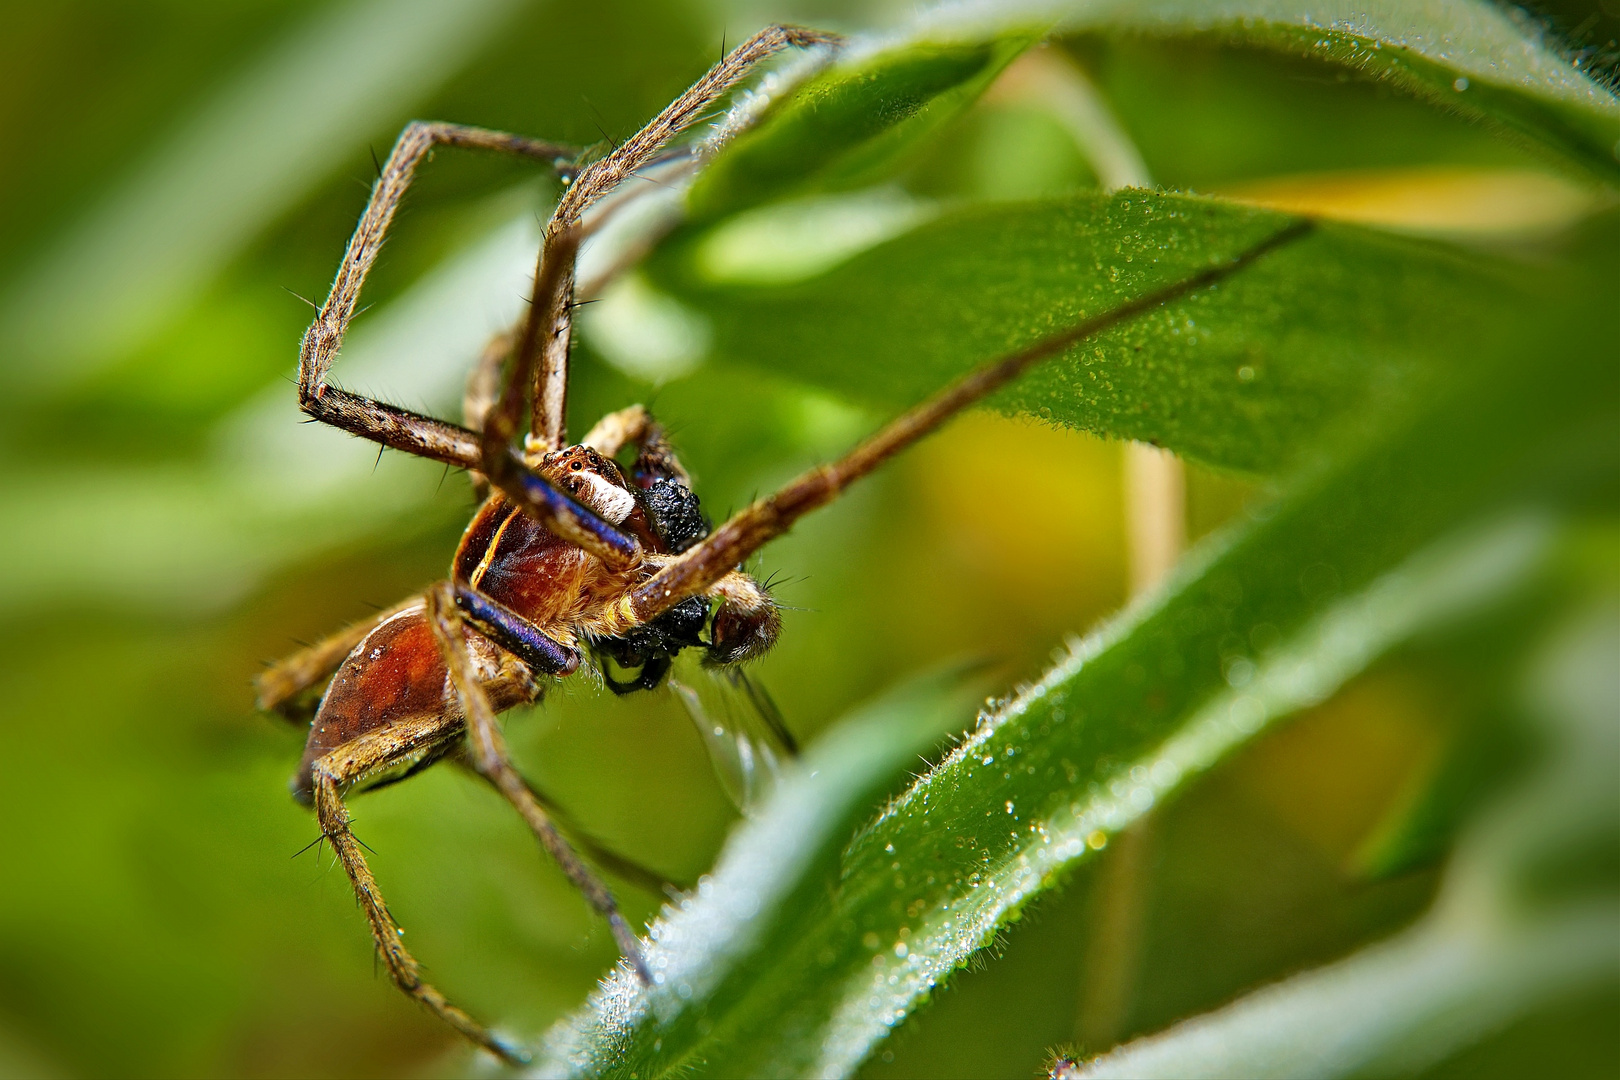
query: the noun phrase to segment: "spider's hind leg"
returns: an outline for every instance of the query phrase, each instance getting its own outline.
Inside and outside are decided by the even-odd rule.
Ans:
[[[638,939],[625,921],[610,890],[580,858],[556,828],[524,778],[513,765],[493,709],[478,680],[467,647],[463,617],[456,586],[444,581],[427,593],[427,618],[447,667],[466,722],[470,762],[513,805],[549,853],[597,911],[606,918],[620,951],[646,984],[653,982],[642,955]]]
[[[671,891],[689,888],[690,883],[673,880],[670,876],[650,868],[618,852],[593,836],[575,821],[542,789],[525,779],[533,795],[560,830],[567,834],[572,843],[600,867],[656,896],[668,896]],[[464,752],[451,759],[470,775],[490,785],[499,793],[500,789],[469,760]]]
[[[343,793],[353,783],[442,748],[443,743],[460,735],[460,718],[433,716],[377,728],[337,747],[315,761],[312,771],[314,804],[319,826],[351,881],[360,906],[369,923],[379,958],[398,988],[474,1042],[512,1065],[527,1063],[527,1053],[495,1035],[445,998],[438,990],[422,978],[420,966],[403,944],[400,930],[389,911],[352,829]]]

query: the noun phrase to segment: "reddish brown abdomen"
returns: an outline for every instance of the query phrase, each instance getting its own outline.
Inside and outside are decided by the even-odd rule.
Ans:
[[[446,711],[448,692],[447,671],[421,606],[397,614],[371,631],[347,658],[334,677],[316,713],[301,763],[292,784],[295,796],[307,804],[312,796],[311,766],[317,759],[340,745],[376,729],[409,718],[440,715]]]

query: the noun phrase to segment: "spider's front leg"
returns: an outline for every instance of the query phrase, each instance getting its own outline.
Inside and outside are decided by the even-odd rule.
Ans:
[[[755,501],[636,587],[622,602],[628,619],[647,623],[690,596],[708,591],[767,542],[786,533],[799,518],[837,499],[845,489],[961,412],[1020,377],[1034,366],[1061,355],[1076,344],[1152,310],[1175,302],[1236,274],[1258,260],[1308,234],[1314,225],[1305,219],[1286,226],[1225,261],[1209,265],[1190,276],[1124,302],[965,375],[884,426],[837,461],[808,470],[777,491]]]
[[[373,187],[371,199],[349,244],[328,297],[304,337],[300,352],[299,406],[313,418],[398,450],[465,468],[476,468],[480,459],[478,436],[468,429],[338,389],[326,380],[357,306],[359,295],[399,204],[421,162],[439,145],[483,149],[536,159],[555,169],[571,163],[578,152],[575,148],[501,132],[453,124],[413,122],[403,130]]]
[[[479,682],[467,648],[465,624],[472,621],[505,648],[537,649],[544,655],[555,649],[570,654],[575,667],[579,659],[530,623],[472,589],[443,581],[427,593],[427,619],[445,662],[465,719],[471,762],[519,812],[544,847],[595,908],[606,918],[622,954],[648,985],[652,980],[637,938],[623,918],[610,891],[563,839],[530,787],[512,763],[494,711]]]

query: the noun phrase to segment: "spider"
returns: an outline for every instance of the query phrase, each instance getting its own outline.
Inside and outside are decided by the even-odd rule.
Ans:
[[[309,806],[353,886],[384,966],[396,986],[478,1045],[514,1065],[528,1056],[460,1009],[428,982],[404,944],[350,825],[346,796],[407,778],[444,759],[469,767],[500,791],[609,926],[625,960],[647,984],[653,982],[637,940],[607,888],[558,830],[550,804],[515,770],[496,714],[541,699],[547,680],[565,678],[590,663],[619,694],[659,686],[678,653],[698,649],[709,665],[731,672],[771,648],[781,627],[777,607],[766,588],[738,568],[766,543],[966,407],[1093,334],[1225,277],[1288,238],[1288,229],[1237,257],[1102,313],[976,370],[890,422],[839,460],[810,470],[711,530],[681,465],[650,412],[637,404],[605,416],[575,445],[564,425],[576,255],[584,238],[606,214],[587,217],[620,183],[650,163],[758,62],[789,47],[836,51],[835,34],[772,25],[742,43],[630,139],[582,167],[572,147],[456,124],[412,122],[401,134],[382,168],[328,295],[300,345],[299,406],[313,418],[389,447],[467,470],[488,493],[458,544],[448,578],[388,610],[273,664],[257,681],[259,707],[299,719],[309,715],[306,703],[323,685],[292,791]],[[493,340],[474,368],[463,427],[346,392],[327,381],[365,280],[417,166],[440,145],[526,156],[557,169],[566,187],[544,232],[530,308],[520,327]],[[774,721],[774,740],[791,753],[792,737]],[[517,438],[526,403],[530,430]],[[616,861],[586,842],[601,863]]]

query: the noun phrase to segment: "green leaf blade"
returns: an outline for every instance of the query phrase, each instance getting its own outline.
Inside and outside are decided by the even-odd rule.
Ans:
[[[1495,353],[1525,302],[1508,286],[1516,271],[1426,242],[1325,224],[1315,234],[1267,256],[1235,278],[1098,336],[1033,372],[990,404],[1098,433],[1150,441],[1219,466],[1276,472],[1317,442],[1327,424],[1357,408],[1380,412],[1411,398],[1468,347]],[[1093,192],[1040,202],[969,207],[940,217],[806,282],[748,287],[704,281],[691,248],[671,248],[655,265],[659,283],[712,319],[716,359],[779,371],[885,410],[908,406],[950,379],[1112,307],[1232,257],[1287,226],[1288,216],[1206,198],[1131,190],[1108,196]]]
[[[1161,0],[1157,2],[1092,8],[1070,2],[1058,5],[1065,31],[1137,32],[1162,37],[1213,37],[1222,43],[1309,57],[1378,81],[1473,122],[1482,122],[1540,147],[1562,162],[1610,185],[1620,182],[1620,98],[1558,53],[1526,24],[1498,6],[1469,0],[1361,3],[1320,0],[1304,5],[1258,0],[1225,3]]]
[[[1008,64],[1038,39],[1040,33],[1018,30],[955,42],[915,41],[822,73],[777,102],[752,130],[737,139],[710,165],[688,195],[688,212],[695,223],[709,222],[785,196],[863,186],[882,176],[905,151],[972,103]]]

